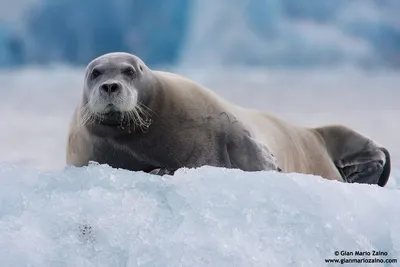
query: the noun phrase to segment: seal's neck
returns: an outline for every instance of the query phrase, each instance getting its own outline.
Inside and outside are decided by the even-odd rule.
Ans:
[[[163,82],[156,76],[151,72],[146,74],[152,78],[148,78],[146,81],[147,84],[145,90],[140,90],[138,96],[138,102],[148,110],[152,113],[157,113],[159,116],[162,112],[162,111],[166,105],[167,100],[167,96],[163,86]]]

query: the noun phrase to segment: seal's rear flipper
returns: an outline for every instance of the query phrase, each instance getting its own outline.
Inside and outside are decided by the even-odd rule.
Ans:
[[[385,159],[386,159],[385,163],[383,167],[383,171],[379,179],[378,184],[379,186],[384,187],[387,183],[390,177],[391,169],[391,160],[389,152],[384,148],[382,147],[380,148],[385,155]]]
[[[357,183],[376,184],[382,187],[384,187],[389,179],[391,170],[391,165],[390,154],[385,148],[379,147],[379,148],[363,151],[341,160],[340,164],[336,164],[337,167],[345,181],[349,183]]]

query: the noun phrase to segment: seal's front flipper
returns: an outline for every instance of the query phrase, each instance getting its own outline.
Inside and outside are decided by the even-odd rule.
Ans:
[[[176,170],[164,168],[156,168],[158,169],[153,169],[153,170],[149,172],[151,174],[163,176],[164,175],[174,175],[174,174]]]
[[[268,149],[265,144],[259,142],[247,134],[245,134],[231,139],[227,146],[227,151],[232,167],[240,169],[246,171],[256,171],[269,170],[282,171],[277,164],[274,156]]]
[[[352,154],[336,162],[335,163],[338,169],[341,173],[343,177],[347,182],[352,183],[357,183],[376,184],[384,188],[389,178],[391,169],[390,154],[385,148],[377,147],[374,148],[370,148],[367,150],[362,151],[358,153]]]

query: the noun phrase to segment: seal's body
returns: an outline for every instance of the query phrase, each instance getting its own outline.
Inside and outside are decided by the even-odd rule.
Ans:
[[[206,88],[184,77],[171,73],[151,70],[136,56],[125,53],[110,53],[97,58],[87,65],[82,101],[77,108],[70,126],[67,153],[67,165],[84,166],[91,161],[108,164],[112,167],[163,174],[170,173],[182,167],[197,167],[205,165],[230,168],[237,168],[248,171],[275,170],[319,175],[327,179],[346,180],[355,172],[360,173],[369,170],[372,165],[377,166],[373,174],[356,178],[356,182],[385,183],[389,176],[381,177],[382,170],[387,170],[389,155],[367,138],[343,126],[334,126],[315,128],[308,128],[292,125],[272,115],[256,110],[240,107],[220,97]],[[353,172],[348,171],[348,166],[353,166]],[[344,142],[348,145],[339,149]],[[337,133],[341,134],[339,139]]]

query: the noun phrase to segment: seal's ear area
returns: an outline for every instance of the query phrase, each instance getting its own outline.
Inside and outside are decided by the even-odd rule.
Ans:
[[[382,147],[380,149],[385,155],[385,163],[383,167],[383,171],[379,179],[378,184],[379,186],[384,187],[387,183],[390,177],[391,169],[391,159],[390,154],[386,148]]]

